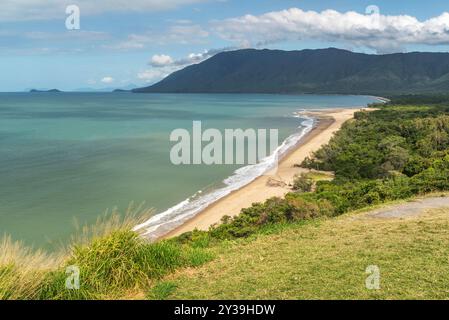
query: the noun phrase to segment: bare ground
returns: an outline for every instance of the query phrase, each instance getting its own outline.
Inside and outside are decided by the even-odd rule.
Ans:
[[[423,213],[428,210],[434,209],[445,208],[449,208],[449,196],[445,195],[446,196],[436,196],[410,200],[410,201],[405,203],[388,205],[388,206],[371,211],[365,215],[365,217],[378,218],[405,218],[415,216]]]

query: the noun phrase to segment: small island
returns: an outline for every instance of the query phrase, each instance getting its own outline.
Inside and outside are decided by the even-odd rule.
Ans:
[[[28,92],[33,93],[61,93],[62,91],[58,89],[43,90],[33,89],[32,89]]]
[[[131,90],[121,89],[115,89],[111,92],[116,93],[120,93],[131,92]]]

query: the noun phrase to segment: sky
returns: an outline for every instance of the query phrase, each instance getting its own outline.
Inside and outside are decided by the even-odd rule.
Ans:
[[[201,62],[219,52],[245,48],[295,50],[333,47],[372,54],[384,54],[415,51],[449,52],[449,5],[440,0],[370,0],[156,0],[0,0],[0,91],[21,91],[33,88],[46,89],[74,90],[88,88],[125,88],[151,85],[171,73],[188,65]]]

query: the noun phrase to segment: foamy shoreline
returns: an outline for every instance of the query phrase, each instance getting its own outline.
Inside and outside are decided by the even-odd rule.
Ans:
[[[273,167],[295,147],[300,140],[312,130],[316,120],[300,112],[296,112],[293,116],[303,119],[298,125],[301,130],[287,137],[279,147],[270,155],[263,159],[259,163],[252,165],[247,165],[236,170],[233,174],[222,181],[225,186],[208,192],[201,190],[194,195],[163,212],[157,214],[144,223],[137,226],[134,230],[139,230],[146,237],[150,239],[156,239],[175,229],[215,202],[235,191],[247,185],[268,171]]]
[[[293,166],[301,162],[305,157],[329,141],[332,136],[346,120],[352,118],[354,113],[361,109],[327,109],[325,110],[299,112],[300,116],[313,121],[304,127],[303,131],[297,137],[291,136],[284,141],[283,145],[286,149],[279,154],[279,164],[276,170],[272,169],[265,173],[261,171],[253,176],[249,175],[247,180],[240,183],[231,183],[227,187],[216,190],[210,194],[199,198],[192,202],[188,199],[163,213],[155,216],[145,223],[135,228],[143,233],[150,240],[175,236],[195,229],[206,230],[212,225],[220,222],[222,217],[226,215],[233,216],[238,214],[243,208],[248,207],[255,202],[260,202],[274,196],[282,196],[290,191],[288,185],[292,182],[294,175],[304,170]],[[281,181],[283,186],[270,186],[266,183],[270,180]],[[250,170],[251,165],[238,170]],[[288,139],[297,139],[290,141],[293,145],[288,145]],[[180,215],[177,210],[184,210]],[[239,174],[237,170],[234,175]],[[189,205],[193,207],[189,210]]]

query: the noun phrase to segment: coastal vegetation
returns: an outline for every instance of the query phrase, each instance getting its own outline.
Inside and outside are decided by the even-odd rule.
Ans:
[[[272,198],[242,210],[240,216],[224,217],[222,223],[211,227],[209,231],[193,231],[172,239],[148,243],[131,228],[146,218],[149,212],[134,208],[122,220],[117,213],[98,221],[95,227],[83,229],[82,236],[74,239],[71,245],[57,253],[49,254],[24,247],[6,237],[0,244],[0,299],[38,299],[175,298],[413,298],[425,297],[438,298],[448,291],[447,281],[423,282],[423,292],[417,292],[412,281],[430,276],[447,280],[447,268],[441,266],[441,259],[447,259],[447,212],[439,211],[434,215],[403,221],[373,221],[368,218],[352,219],[353,214],[340,216],[347,213],[434,192],[449,192],[449,101],[439,97],[417,97],[417,101],[431,101],[413,104],[413,96],[393,98],[390,103],[375,105],[375,111],[356,113],[328,143],[300,165],[313,170],[308,174],[298,176],[290,193],[283,198]],[[395,286],[381,292],[365,292],[357,282],[368,262],[379,260],[383,261]],[[67,269],[73,266],[80,270],[80,288],[76,290],[66,288]],[[333,172],[334,179],[315,170]],[[248,261],[254,271],[250,274],[245,271]],[[411,269],[412,265],[423,266],[424,261],[426,268]],[[299,292],[298,283],[306,290]],[[257,269],[255,261],[263,261]],[[246,286],[237,285],[242,280]]]
[[[300,192],[308,192],[312,191],[313,184],[313,180],[306,175],[307,174],[301,173],[303,174],[297,175],[294,177],[293,186],[293,190]]]

